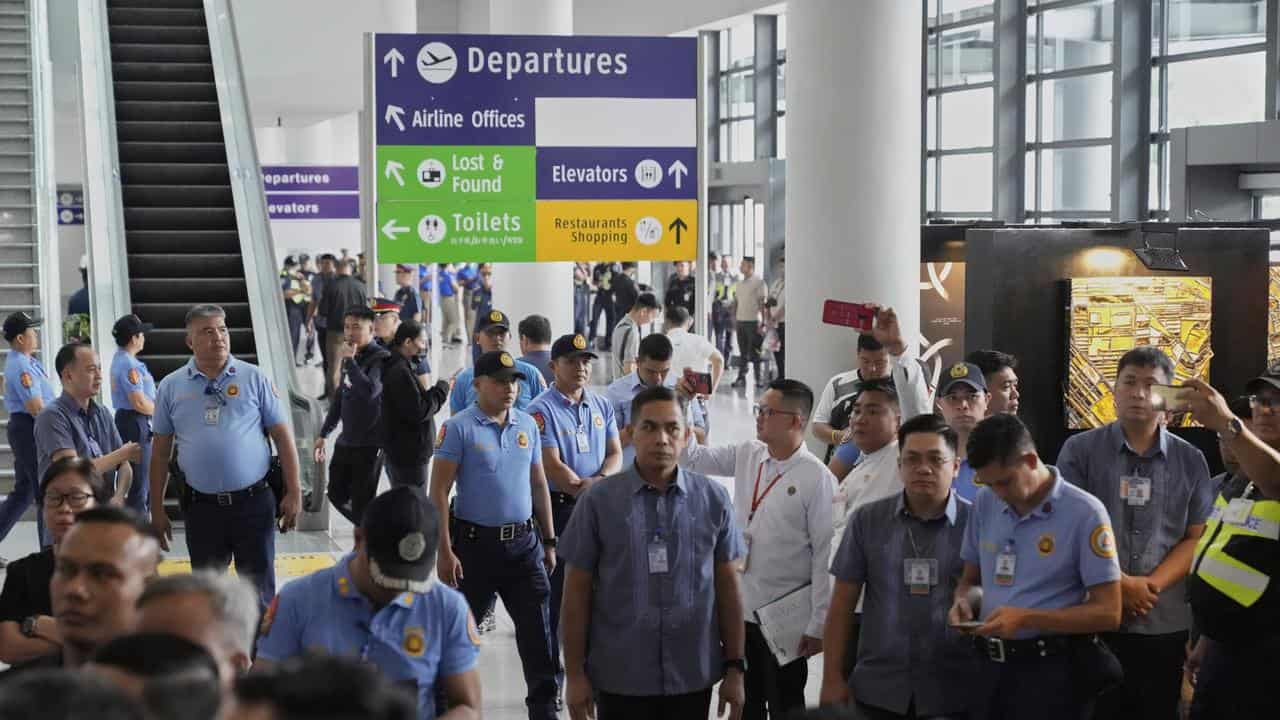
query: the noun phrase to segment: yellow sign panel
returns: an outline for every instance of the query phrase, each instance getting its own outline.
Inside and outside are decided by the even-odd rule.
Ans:
[[[536,204],[537,261],[658,261],[695,260],[698,234],[697,200],[538,200]]]

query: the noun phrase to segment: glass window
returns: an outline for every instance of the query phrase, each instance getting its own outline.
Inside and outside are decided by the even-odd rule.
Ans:
[[[786,95],[785,70],[786,66],[783,62],[777,65],[777,77],[776,81],[777,85],[776,91],[777,97],[777,112],[784,112],[786,109]]]
[[[939,204],[941,212],[990,212],[992,208],[993,180],[993,157],[991,153],[976,153],[970,154],[945,156],[941,158],[941,176],[942,184]]]
[[[727,162],[747,162],[755,159],[754,144],[754,119],[749,118],[730,122],[729,134],[730,138],[730,147]]]
[[[1266,26],[1266,0],[1232,0],[1209,2],[1202,0],[1162,0],[1167,7],[1168,54],[1172,55],[1265,42]],[[1153,46],[1158,47],[1159,29],[1156,25]],[[1162,20],[1157,10],[1153,15],[1156,22]]]
[[[1114,11],[1113,0],[1097,0],[1085,4],[1043,11],[1043,35],[1036,43],[1037,18],[1033,15],[1028,22],[1028,46],[1027,68],[1029,73],[1047,73],[1074,68],[1111,63]],[[1040,65],[1037,69],[1036,49],[1040,49]]]
[[[754,73],[750,72],[722,75],[720,79],[720,119],[727,119],[739,117],[754,116]]]
[[[787,137],[786,128],[787,115],[779,115],[777,119],[777,126],[776,130],[777,134],[776,143],[778,158],[786,158],[786,141]]]
[[[928,26],[931,27],[936,24],[938,9],[938,0],[926,0],[926,10],[925,10]]]
[[[1042,150],[1040,174],[1041,188],[1041,209],[1047,211],[1108,211],[1111,206],[1111,145],[1092,147]]]
[[[960,28],[941,33],[942,54],[941,65],[941,86],[983,83],[993,80],[993,23],[983,23],[977,25]]]
[[[941,0],[941,23],[947,24],[975,18],[992,16],[994,12],[994,3],[990,0]],[[931,7],[937,2],[930,2]]]
[[[1112,72],[1042,81],[1040,116],[1042,142],[1110,137],[1112,133]]]
[[[936,177],[937,157],[929,157],[926,161],[926,177],[925,186],[926,212],[933,212],[937,209],[935,189],[936,191]]]
[[[994,107],[993,102],[994,92],[991,88],[951,92],[938,96],[942,104],[942,149],[955,149],[981,147],[991,147],[993,139]]]
[[[938,96],[927,97],[926,103],[927,107],[926,114],[926,150],[935,150],[937,143],[937,110]]]
[[[722,48],[726,34],[728,39],[727,56],[727,63],[721,65],[721,70],[730,70],[751,67],[754,63],[754,24],[753,20],[748,21],[734,26],[722,34]]]
[[[1168,67],[1168,120],[1170,128],[1257,121],[1265,120],[1265,52],[1246,54],[1170,63]]]
[[[1151,143],[1150,150],[1149,183],[1149,190],[1148,207],[1152,210],[1167,210],[1168,201],[1162,204],[1160,200],[1160,189],[1163,179],[1161,175],[1162,168],[1161,155],[1165,144],[1161,142]],[[1165,197],[1169,197],[1166,192]]]
[[[1035,165],[1036,151],[1031,151],[1026,153],[1026,162],[1024,176],[1024,200],[1026,212],[1031,212],[1036,210],[1035,180],[1036,178]]]
[[[785,13],[781,13],[776,16],[776,46],[779,59],[785,59],[787,44],[787,17]]]

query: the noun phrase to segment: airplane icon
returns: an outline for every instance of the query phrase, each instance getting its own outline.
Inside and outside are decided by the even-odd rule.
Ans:
[[[423,67],[431,67],[454,59],[453,56],[438,57],[433,53],[427,50],[426,54],[429,60],[423,60],[421,63]]]
[[[458,70],[457,53],[448,45],[442,42],[429,42],[417,54],[417,68],[423,79],[432,84],[438,84],[448,82]]]

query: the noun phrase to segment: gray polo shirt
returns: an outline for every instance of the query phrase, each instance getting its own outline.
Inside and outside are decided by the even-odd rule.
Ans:
[[[703,475],[679,469],[677,479],[663,494],[644,481],[633,466],[601,481],[579,497],[569,523],[559,540],[558,551],[565,562],[594,576],[585,669],[596,691],[629,696],[677,695],[706,690],[722,678],[724,657],[716,611],[715,566],[744,556],[745,549],[727,490]],[[650,572],[650,553],[655,544],[666,549],[668,572]]]
[[[38,458],[38,478],[43,479],[45,473],[52,463],[52,455],[59,450],[73,449],[78,455],[92,459],[114,452],[123,444],[110,411],[91,399],[87,410],[82,409],[73,398],[64,391],[54,402],[45,407],[36,419],[34,431]],[[103,474],[110,486],[114,487],[116,471]]]
[[[1074,436],[1065,441],[1056,465],[1064,479],[1097,497],[1107,509],[1114,531],[1120,568],[1127,575],[1148,576],[1185,536],[1188,527],[1206,523],[1213,506],[1215,491],[1204,456],[1197,448],[1161,427],[1158,442],[1141,456],[1129,446],[1117,421]],[[1123,621],[1120,631],[1141,634],[1166,634],[1189,630],[1191,619],[1184,581],[1180,581],[1161,591],[1157,604],[1147,616]],[[1150,499],[1142,505],[1131,504],[1123,492],[1127,478],[1150,479]]]
[[[858,701],[904,716],[913,702],[917,717],[962,713],[971,706],[978,668],[971,639],[948,627],[947,618],[956,585],[965,567],[960,555],[971,506],[952,491],[943,517],[930,520],[917,519],[908,510],[902,493],[863,505],[852,514],[830,569],[838,581],[863,584],[863,610],[856,666],[849,682]],[[909,558],[937,560],[937,582],[929,587],[927,594],[912,594],[906,583],[905,562]]]

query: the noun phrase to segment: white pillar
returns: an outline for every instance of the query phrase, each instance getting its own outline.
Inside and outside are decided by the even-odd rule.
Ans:
[[[788,5],[786,234],[787,240],[787,374],[811,385],[816,393],[831,376],[854,366],[856,332],[821,324],[823,300],[828,298],[893,306],[897,310],[909,347],[916,347],[919,329],[921,107],[920,98],[922,46],[920,4],[898,0],[806,0]]]

